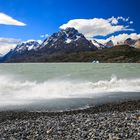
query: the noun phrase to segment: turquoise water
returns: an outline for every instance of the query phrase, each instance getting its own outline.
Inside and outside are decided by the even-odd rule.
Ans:
[[[59,110],[83,108],[91,105],[105,103],[103,102],[117,101],[115,100],[138,98],[140,97],[140,64],[101,64],[79,63],[64,63],[62,64],[0,64],[0,107],[3,111],[3,109],[23,109],[39,111],[44,110]]]

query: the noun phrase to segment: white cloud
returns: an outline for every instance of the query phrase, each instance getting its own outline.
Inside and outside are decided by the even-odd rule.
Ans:
[[[12,49],[14,49],[19,42],[20,44],[20,40],[19,39],[7,38],[0,38],[0,54],[5,54]]]
[[[113,17],[111,18],[110,18],[107,20],[113,24],[118,24],[119,23],[118,18]]]
[[[45,38],[49,37],[49,34],[45,34],[40,36],[41,38]]]
[[[130,24],[133,24],[135,22],[131,21],[130,20]]]
[[[129,26],[119,25],[119,22],[120,20],[124,22],[128,22],[129,20],[129,18],[118,17],[118,18],[113,17],[111,18],[105,19],[101,18],[85,19],[77,19],[71,20],[67,23],[62,25],[63,26],[60,26],[61,29],[65,29],[69,27],[74,27],[76,29],[80,32],[84,34],[87,38],[91,37],[100,36],[98,35],[102,36],[105,36],[116,32],[123,31],[134,31],[134,29],[129,29]]]
[[[128,34],[122,33],[124,34],[120,34],[117,36],[112,36],[106,39],[107,40],[100,39],[96,39],[97,41],[104,44],[105,43],[111,40],[112,40],[115,45],[117,45],[117,43],[121,43],[122,42],[123,43],[126,39],[130,38],[135,40],[140,39],[140,34],[134,33]]]
[[[42,44],[43,41],[42,40],[38,40],[36,41],[40,44]]]
[[[131,17],[125,18],[121,16],[116,18],[118,19],[116,20],[121,20],[125,22],[128,22],[130,18]]]
[[[15,19],[3,13],[0,13],[0,24],[9,25],[23,26],[27,25],[26,24]]]
[[[135,33],[127,34],[123,33],[125,34],[121,34],[117,36],[113,36],[109,38],[111,40],[115,43],[113,44],[117,44],[117,42],[123,42],[127,39],[130,38],[135,40],[136,39],[140,39],[140,34]]]

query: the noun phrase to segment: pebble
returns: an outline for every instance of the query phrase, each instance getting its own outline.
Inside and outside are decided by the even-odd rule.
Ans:
[[[138,110],[114,111],[108,111],[95,113],[91,112],[81,112],[68,114],[64,113],[57,115],[45,115],[41,114],[37,116],[35,115],[31,117],[29,116],[24,117],[24,113],[21,118],[11,119],[13,120],[7,119],[3,120],[5,121],[0,121],[0,140],[140,140],[140,109],[136,109]]]

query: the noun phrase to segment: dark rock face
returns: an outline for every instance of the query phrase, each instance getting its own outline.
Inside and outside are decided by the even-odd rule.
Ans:
[[[112,48],[114,45],[113,41],[111,40],[109,41],[104,45],[106,49],[107,48]]]
[[[125,40],[124,43],[125,44],[132,46],[132,44],[133,46],[136,42],[137,41],[130,38],[129,38]]]

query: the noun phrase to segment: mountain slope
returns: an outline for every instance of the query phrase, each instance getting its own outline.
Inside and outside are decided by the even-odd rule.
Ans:
[[[33,57],[29,57],[22,60],[23,59],[17,60],[13,59],[7,62],[88,62],[99,61],[101,63],[140,63],[140,49],[136,49],[125,45],[121,45],[111,48],[104,49],[100,50],[83,52],[77,52],[67,53],[59,54],[59,53],[51,55],[44,55],[36,56],[35,60]]]

